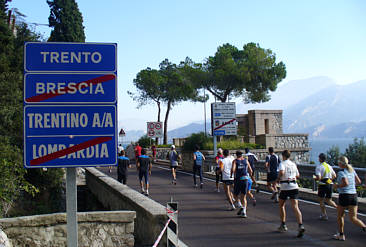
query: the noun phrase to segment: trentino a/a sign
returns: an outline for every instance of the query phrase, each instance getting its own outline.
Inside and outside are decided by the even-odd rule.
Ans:
[[[211,110],[212,128],[212,132],[214,136],[227,135],[237,135],[236,116],[236,109],[235,102],[216,102],[211,104]]]
[[[31,43],[25,43],[24,70],[25,70],[24,83],[24,166],[28,168],[55,167],[108,166],[117,164],[117,102],[116,44],[102,43]]]

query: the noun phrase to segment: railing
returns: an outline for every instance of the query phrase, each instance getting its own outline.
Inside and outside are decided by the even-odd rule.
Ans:
[[[300,177],[304,179],[309,179],[312,183],[312,187],[313,191],[317,191],[317,184],[316,180],[314,180],[313,176],[315,173],[316,164],[297,164],[298,169],[300,174]],[[256,163],[255,168],[255,172],[254,177],[258,180],[264,180],[266,176],[267,172],[267,168],[265,166],[265,160],[261,160]],[[215,170],[216,164],[215,160],[213,156],[207,156],[206,159],[204,166],[204,171],[209,172],[214,172]],[[366,183],[366,168],[354,168],[357,174],[364,184]],[[340,170],[342,170],[337,166],[333,166],[333,168],[336,173]]]

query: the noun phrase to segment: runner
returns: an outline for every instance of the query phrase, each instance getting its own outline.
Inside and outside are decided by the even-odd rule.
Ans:
[[[199,173],[200,181],[200,186],[201,190],[203,188],[203,184],[202,169],[203,161],[205,160],[205,156],[199,151],[199,147],[197,144],[195,147],[195,151],[193,154],[194,165],[193,166],[193,173],[194,187],[197,188],[196,178],[196,174],[197,172]]]
[[[172,174],[172,179],[173,177],[172,184],[176,185],[176,170],[178,166],[178,161],[180,158],[180,156],[179,155],[175,149],[175,145],[171,145],[171,150],[167,155],[167,159],[171,160],[170,161],[170,166]]]
[[[296,181],[300,176],[299,172],[297,168],[296,164],[289,160],[291,153],[287,150],[283,150],[282,155],[283,160],[280,164],[279,169],[279,178],[281,190],[279,197],[279,203],[281,226],[277,229],[281,232],[287,231],[286,220],[286,214],[285,203],[288,197],[290,198],[292,208],[296,216],[297,221],[298,225],[298,233],[297,237],[302,237],[305,231],[305,229],[302,223],[302,215],[298,205],[298,199],[297,201],[299,191],[298,190],[298,185]]]
[[[356,184],[361,184],[361,180],[360,180],[352,166],[348,164],[348,160],[345,156],[341,156],[338,163],[339,167],[344,170],[338,171],[337,184],[334,184],[334,188],[337,188],[339,193],[339,205],[337,211],[338,233],[332,237],[337,240],[345,241],[344,228],[344,222],[345,210],[348,209],[351,222],[360,227],[366,233],[366,225],[359,219],[357,217],[358,204],[356,188]]]
[[[117,181],[118,181],[121,183],[125,184],[127,183],[127,179],[128,173],[127,168],[131,168],[130,161],[128,157],[125,157],[125,151],[123,150],[120,151],[118,159],[117,177]]]
[[[245,148],[245,152],[246,152],[245,156],[247,156],[247,158],[251,167],[253,174],[254,176],[255,169],[255,165],[258,161],[258,159],[256,155],[252,153],[251,153],[249,148]]]
[[[336,174],[331,166],[325,162],[326,158],[325,154],[320,152],[319,156],[319,160],[320,164],[316,166],[315,173],[315,180],[319,181],[318,186],[318,198],[321,211],[321,214],[319,218],[321,220],[328,220],[328,216],[327,215],[325,206],[324,201],[329,205],[334,207],[337,208],[337,207],[336,203],[332,200],[333,180],[336,178]]]
[[[214,189],[218,192],[220,192],[219,186],[220,180],[220,174],[222,178],[221,171],[219,161],[224,158],[223,153],[223,151],[220,147],[217,151],[217,156],[215,158],[216,164],[216,168],[215,172],[216,176],[216,189]]]
[[[154,143],[151,147],[153,158],[154,163],[156,159],[157,150],[155,145]]]
[[[265,166],[266,166],[268,170],[267,177],[267,185],[269,189],[272,193],[272,195],[271,199],[274,199],[274,202],[278,203],[278,193],[277,186],[278,168],[281,161],[278,156],[274,153],[273,147],[268,147],[269,154],[266,158],[266,161]]]
[[[247,158],[252,170],[253,176],[254,178],[255,170],[255,165],[258,161],[258,159],[256,155],[252,153],[251,153],[249,148],[245,148],[246,155],[245,153],[245,155]],[[256,200],[254,196],[251,191],[253,183],[256,184],[256,181],[252,181],[252,180],[250,177],[248,180],[248,196],[251,198],[253,206],[256,206]]]
[[[139,156],[141,156],[142,147],[140,146],[138,142],[137,141],[135,148],[134,147],[135,156],[135,160],[137,163]]]
[[[139,177],[141,192],[147,196],[149,195],[149,175],[151,175],[151,170],[152,166],[151,162],[150,157],[146,155],[146,151],[147,150],[143,149],[141,151],[141,156],[138,157],[137,164],[137,168],[139,173]],[[145,190],[144,187],[144,183],[145,182]],[[144,182],[143,183],[143,178],[144,176]]]
[[[236,154],[237,158],[232,162],[232,166],[231,175],[235,173],[234,190],[234,196],[240,200],[242,206],[237,213],[237,215],[238,215],[245,218],[247,217],[246,211],[247,203],[246,196],[248,188],[248,180],[250,176],[254,182],[254,179],[252,175],[252,171],[249,163],[247,159],[242,156],[242,152],[237,150]]]
[[[235,210],[235,206],[234,206],[232,193],[231,191],[234,183],[234,179],[231,172],[232,169],[233,157],[230,155],[229,150],[225,149],[223,152],[223,158],[218,160],[222,176],[222,180],[226,197],[230,205],[229,210]]]

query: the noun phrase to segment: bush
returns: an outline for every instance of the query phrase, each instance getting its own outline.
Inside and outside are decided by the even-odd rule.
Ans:
[[[150,147],[151,144],[155,142],[154,141],[146,135],[145,135],[141,137],[140,138],[138,141],[139,145],[143,148],[147,148]]]
[[[349,145],[349,146],[346,150],[344,155],[348,158],[350,163],[355,166],[360,167],[366,167],[366,144],[364,138],[358,139],[359,138],[355,138],[353,143]]]
[[[199,146],[201,150],[213,150],[213,141],[212,137],[204,136],[206,135],[202,132],[194,134],[193,134],[189,137],[187,139],[184,144],[183,149],[186,151],[194,151],[195,145]],[[263,148],[261,145],[249,143],[244,143],[239,141],[235,139],[229,139],[218,142],[217,143],[217,148],[219,148],[231,150],[242,150],[246,148],[255,149]]]
[[[341,155],[340,152],[339,146],[335,145],[334,144],[326,153],[326,159],[329,164],[333,166],[336,166],[338,164],[338,160]]]
[[[193,151],[195,150],[195,146],[197,145],[201,148],[199,149],[206,149],[208,141],[209,142],[210,142],[210,138],[203,133],[205,132],[201,132],[199,133],[195,133],[191,135],[191,136],[187,138],[183,146],[183,150],[188,151]]]

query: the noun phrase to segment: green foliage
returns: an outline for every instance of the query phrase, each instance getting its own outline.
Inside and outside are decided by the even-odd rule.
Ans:
[[[334,166],[338,165],[338,160],[341,155],[340,152],[339,146],[335,145],[334,144],[326,153],[326,160],[330,165]]]
[[[207,100],[207,97],[200,96],[196,86],[189,80],[187,78],[184,72],[184,61],[179,65],[172,63],[167,59],[166,59],[159,64],[159,70],[155,70],[148,68],[139,72],[134,80],[134,84],[137,89],[137,93],[128,92],[133,99],[138,102],[140,107],[152,101],[156,103],[158,107],[158,122],[160,119],[160,104],[163,103],[167,105],[164,122],[164,144],[167,144],[167,134],[169,114],[173,106],[181,102],[188,101],[188,100],[196,102],[198,101],[202,102]]]
[[[244,143],[237,140],[224,140],[217,143],[217,148],[219,148],[231,150],[244,150],[245,148],[254,149],[259,149],[263,148],[262,146],[258,144],[248,143]],[[213,142],[211,139],[204,147],[205,150],[213,150]]]
[[[73,0],[48,0],[47,2],[50,8],[49,25],[51,27],[53,27],[50,37],[48,41],[53,42],[85,42],[85,37],[82,14],[80,12],[77,3]]]
[[[197,145],[199,146],[201,150],[213,150],[213,141],[211,135],[210,137],[205,135],[203,131],[199,133],[195,133],[188,137],[185,142],[183,148],[183,150],[188,151],[194,151],[195,146]],[[231,150],[242,150],[246,148],[254,149],[258,149],[263,147],[257,144],[247,143],[245,143],[241,142],[235,139],[226,139],[228,140],[223,140],[217,143],[217,148],[219,148]]]
[[[11,144],[8,138],[0,136],[0,178],[1,176],[0,185],[0,216],[2,217],[6,216],[16,200],[17,200],[23,191],[27,192],[34,196],[38,190],[35,186],[30,183],[26,181],[24,177],[27,171],[23,167],[22,151],[17,147]]]
[[[11,70],[11,60],[8,58],[11,58],[13,54],[13,37],[11,32],[8,26],[6,18],[6,1],[1,0],[3,1],[0,1],[0,73]]]
[[[197,88],[206,88],[213,95],[221,101],[226,102],[229,97],[237,97],[241,96],[246,103],[258,103],[270,100],[269,91],[275,91],[278,83],[282,81],[286,76],[286,68],[283,62],[276,63],[276,55],[269,49],[263,49],[258,44],[248,43],[241,50],[230,44],[225,44],[222,46],[218,47],[217,51],[214,56],[210,56],[204,64],[195,63],[191,60],[187,58],[183,67],[187,77],[195,83]]]
[[[366,144],[364,138],[358,139],[359,138],[355,138],[353,143],[349,145],[344,154],[349,160],[350,164],[354,165],[356,167],[366,167]]]
[[[140,138],[138,141],[139,145],[143,148],[147,148],[150,147],[150,146],[153,142],[153,140],[146,135],[145,135],[141,137]]]
[[[183,146],[183,150],[188,151],[193,151],[195,150],[195,146],[197,145],[201,148],[199,149],[205,149],[206,145],[210,142],[210,138],[207,136],[206,136],[204,132],[199,132],[201,133],[194,133],[186,139]]]

